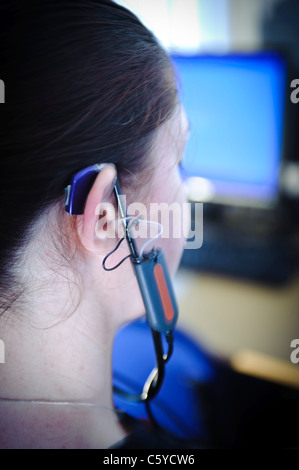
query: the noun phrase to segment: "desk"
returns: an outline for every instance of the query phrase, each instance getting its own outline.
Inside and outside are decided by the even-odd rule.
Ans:
[[[284,365],[294,378],[299,377],[299,364],[292,364],[290,360],[291,349],[290,344],[292,340],[299,337],[299,276],[287,286],[281,287],[268,287],[253,283],[205,273],[200,273],[184,268],[180,268],[177,273],[174,284],[180,311],[179,326],[212,352],[227,358],[232,358],[246,351],[251,351],[256,355],[260,354],[261,358],[277,360],[280,366]]]

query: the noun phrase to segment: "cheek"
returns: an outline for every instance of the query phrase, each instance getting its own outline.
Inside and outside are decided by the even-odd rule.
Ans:
[[[169,270],[171,275],[174,275],[177,269],[183,252],[185,237],[187,236],[190,223],[189,211],[187,210],[187,201],[185,191],[177,169],[175,169],[169,183],[157,196],[159,200],[164,202],[165,212],[163,213],[156,213],[154,217],[158,222],[159,216],[163,227],[163,232],[161,238],[157,241],[156,246],[164,250]]]
[[[183,251],[184,247],[184,239],[169,239],[168,244],[167,241],[164,247],[163,247],[168,267],[170,275],[173,276],[176,272],[178,268]]]

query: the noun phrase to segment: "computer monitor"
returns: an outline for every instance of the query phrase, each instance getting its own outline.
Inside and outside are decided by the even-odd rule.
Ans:
[[[179,78],[181,98],[190,121],[191,133],[183,162],[183,170],[192,182],[190,200],[210,200],[221,203],[259,207],[267,207],[274,204],[279,194],[279,177],[283,151],[287,74],[285,59],[276,52],[255,52],[199,55],[195,56],[185,56],[171,55]]]

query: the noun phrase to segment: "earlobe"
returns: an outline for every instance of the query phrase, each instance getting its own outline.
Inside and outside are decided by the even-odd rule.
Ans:
[[[101,170],[97,176],[89,193],[86,202],[83,215],[79,216],[77,228],[80,241],[83,246],[89,251],[95,254],[101,254],[107,250],[111,245],[115,243],[116,236],[114,228],[114,222],[117,217],[117,212],[116,203],[113,192],[116,179],[116,170],[114,166],[108,165]]]

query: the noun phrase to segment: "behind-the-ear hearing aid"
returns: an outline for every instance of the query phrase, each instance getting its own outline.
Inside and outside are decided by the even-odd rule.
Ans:
[[[114,192],[120,217],[123,222],[125,237],[129,246],[130,255],[126,257],[131,259],[145,307],[146,318],[151,329],[156,353],[157,367],[153,369],[144,386],[142,393],[138,395],[132,395],[115,388],[115,391],[128,399],[138,402],[147,401],[156,396],[161,387],[164,377],[165,364],[169,359],[173,350],[173,337],[172,333],[178,317],[178,309],[163,251],[153,248],[150,252],[139,254],[134,241],[130,233],[127,212],[117,178],[114,185]],[[71,182],[65,189],[65,210],[74,215],[82,214],[88,194],[97,175],[107,164],[95,164],[80,171],[74,175]],[[165,335],[169,348],[166,356],[163,351],[161,333]],[[107,255],[102,264],[105,270],[105,262],[108,256],[118,248],[119,242],[117,247]],[[115,267],[111,269],[115,269],[120,263]]]

